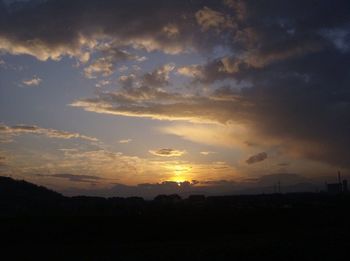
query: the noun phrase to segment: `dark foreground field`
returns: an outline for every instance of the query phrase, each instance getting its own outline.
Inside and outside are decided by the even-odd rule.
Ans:
[[[156,200],[146,201],[139,198],[114,198],[110,199],[81,197],[67,198],[44,190],[18,189],[13,193],[0,187],[0,206],[1,256],[11,255],[0,260],[164,260],[264,260],[327,260],[348,260],[350,247],[349,232],[349,221],[350,197],[346,194],[333,195],[323,194],[301,194],[215,197],[185,199],[181,200],[176,197],[160,197]]]

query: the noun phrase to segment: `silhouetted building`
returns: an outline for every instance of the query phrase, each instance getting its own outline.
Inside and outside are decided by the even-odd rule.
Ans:
[[[347,180],[343,180],[343,188],[342,188],[344,193],[348,192],[348,184]]]
[[[342,192],[342,184],[340,183],[330,183],[332,184],[327,184],[327,191],[328,193],[337,194]]]
[[[344,193],[348,192],[348,189],[347,180],[344,179],[342,182],[341,178],[341,174],[339,170],[338,172],[338,183],[336,183],[326,184],[327,188],[327,192],[330,193],[335,194],[340,193]]]

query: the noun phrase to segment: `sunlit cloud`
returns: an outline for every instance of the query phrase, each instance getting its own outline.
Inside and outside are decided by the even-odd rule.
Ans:
[[[118,142],[122,144],[126,144],[132,142],[132,139],[122,139],[118,141]]]
[[[216,154],[216,152],[210,151],[201,151],[200,154],[204,156],[207,156],[212,154]]]
[[[24,125],[24,124],[9,126],[2,124],[0,124],[0,133],[6,137],[7,137],[12,140],[13,137],[24,134],[28,134],[43,135],[49,138],[66,139],[70,139],[77,138],[89,141],[94,142],[98,141],[98,139],[93,137],[91,137],[77,133],[64,131],[53,129],[48,129],[36,126],[37,125]]]
[[[42,80],[42,79],[37,76],[35,76],[32,78],[27,80],[23,80],[22,83],[27,86],[37,86],[41,84]]]
[[[107,77],[114,73],[116,69],[116,65],[122,62],[129,61],[136,61],[141,62],[146,60],[146,57],[142,56],[142,57],[132,54],[124,50],[121,50],[113,46],[107,45],[102,46],[104,47],[99,48],[99,51],[102,52],[103,56],[93,61],[89,66],[85,67],[84,71],[86,78],[96,78],[100,75]]]

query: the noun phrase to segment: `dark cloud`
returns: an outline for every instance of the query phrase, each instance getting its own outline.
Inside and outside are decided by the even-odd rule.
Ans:
[[[163,149],[150,150],[149,152],[154,155],[156,156],[167,157],[179,157],[186,153],[186,151],[184,151],[168,148],[161,148]]]
[[[263,176],[259,178],[240,182],[228,180],[221,180],[199,181],[198,180],[181,182],[181,183],[171,181],[167,181],[159,183],[147,183],[135,185],[116,184],[111,188],[91,190],[69,189],[63,191],[64,194],[69,195],[84,195],[110,197],[121,196],[121,197],[140,196],[148,199],[152,199],[158,195],[164,195],[177,194],[184,198],[194,194],[202,194],[207,196],[216,195],[249,194],[274,193],[276,186],[279,182],[282,193],[291,192],[301,192],[314,191],[317,189],[324,189],[324,180],[314,180],[308,179],[299,174],[291,173],[278,173]]]
[[[255,155],[249,157],[246,161],[247,164],[252,164],[260,162],[266,160],[268,156],[266,152],[262,152],[260,153],[259,153]]]
[[[45,60],[49,58],[58,59],[63,55],[77,56],[84,61],[88,60],[87,50],[96,45],[98,40],[105,39],[110,39],[114,46],[131,46],[148,50],[161,50],[168,53],[178,53],[200,45],[202,41],[197,41],[202,36],[194,14],[207,3],[211,1],[202,1],[194,2],[182,0],[177,2],[161,0],[150,1],[125,0],[117,1],[99,0],[79,1],[61,0],[49,0],[47,1],[25,1],[5,6],[1,0],[0,5],[0,48],[11,53],[18,54],[22,53],[36,56],[39,60]],[[213,4],[222,7],[221,3]]]
[[[222,182],[222,181],[216,185],[214,184],[202,184],[200,187],[198,181],[192,182],[187,181],[179,183],[171,181],[167,181],[160,183],[148,183],[140,184],[133,186],[121,184],[115,184],[112,188],[108,189],[88,190],[79,190],[77,189],[73,190],[65,191],[65,194],[72,195],[80,195],[78,194],[101,196],[107,197],[118,196],[126,197],[133,196],[141,196],[147,199],[152,199],[158,195],[165,194],[178,194],[184,197],[186,197],[192,194],[196,194],[217,195],[231,193],[235,187],[235,183],[230,181]]]
[[[44,128],[34,125],[26,125],[22,124],[18,125],[8,126],[0,123],[0,134],[4,135],[3,142],[11,142],[13,137],[23,134],[28,134],[43,135],[49,138],[67,139],[78,138],[83,140],[92,141],[98,141],[96,138],[87,136],[77,133],[64,131],[53,129],[48,129]],[[1,143],[2,139],[0,139]]]
[[[170,64],[165,64],[167,65],[164,65],[160,68],[150,73],[146,73],[143,77],[142,81],[145,86],[149,86],[155,88],[159,87],[163,87],[169,84],[169,73],[174,69],[174,65]]]
[[[280,162],[282,163],[278,163],[277,166],[285,167],[290,165],[290,163],[288,162]]]
[[[99,48],[102,53],[100,57],[87,66],[84,70],[85,76],[89,78],[95,78],[100,74],[104,76],[110,76],[115,70],[116,64],[127,61],[138,61],[140,62],[147,58],[143,57],[140,57],[132,54],[124,50],[121,50],[107,44],[107,45],[103,46]]]
[[[80,175],[68,174],[62,173],[64,174],[53,174],[49,175],[39,174],[36,176],[45,177],[49,177],[67,179],[73,182],[86,182],[91,183],[97,182],[101,180],[103,180],[103,178],[97,176],[85,175]]]

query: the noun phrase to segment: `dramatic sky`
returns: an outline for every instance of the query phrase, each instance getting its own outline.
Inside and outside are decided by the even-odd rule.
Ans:
[[[334,181],[338,169],[346,178],[350,168],[350,1],[310,0],[305,1],[261,0],[154,0],[150,1],[128,0],[17,0],[0,0],[0,175],[29,180],[67,194],[143,195],[149,192],[189,191],[214,193],[226,193],[258,187],[273,186],[278,180],[285,184],[312,184]]]

